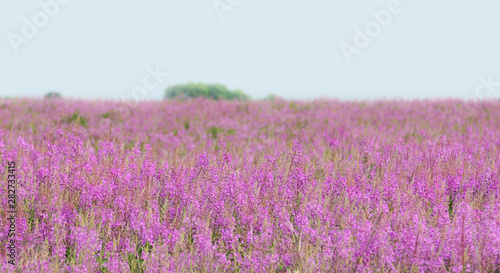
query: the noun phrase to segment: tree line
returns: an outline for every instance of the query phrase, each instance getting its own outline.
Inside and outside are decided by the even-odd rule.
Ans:
[[[235,100],[244,101],[251,100],[250,96],[239,89],[233,90],[228,89],[225,85],[219,84],[207,84],[199,82],[190,82],[190,83],[174,85],[167,88],[165,92],[164,99],[177,99],[200,98],[204,98],[216,100]],[[61,98],[61,93],[54,91],[50,91],[44,97],[48,99],[52,99]],[[273,94],[269,94],[264,100],[273,100],[277,97]]]

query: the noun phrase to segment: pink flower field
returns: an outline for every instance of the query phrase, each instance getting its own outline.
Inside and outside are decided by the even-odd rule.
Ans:
[[[424,100],[351,101],[323,100],[307,101],[253,101],[247,102],[200,100],[144,102],[128,104],[112,101],[92,101],[57,99],[0,99],[0,155],[1,159],[0,206],[0,272],[500,272],[500,101]]]

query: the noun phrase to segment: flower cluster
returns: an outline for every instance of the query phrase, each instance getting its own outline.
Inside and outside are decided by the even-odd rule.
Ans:
[[[121,107],[119,102],[107,101],[0,99],[0,176],[0,272],[61,272],[373,272],[414,272],[494,272],[500,268],[500,101],[469,102],[456,100],[348,102],[323,100],[307,102],[281,100],[252,102],[196,100],[155,102],[142,102],[132,109]],[[15,268],[7,263],[6,251],[7,233],[7,163],[14,160],[18,167],[17,209],[18,213],[17,241],[20,254]]]

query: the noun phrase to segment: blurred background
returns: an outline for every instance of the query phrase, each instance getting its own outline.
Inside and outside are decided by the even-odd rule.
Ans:
[[[167,87],[192,82],[223,85],[232,90],[240,90],[255,99],[264,98],[270,94],[289,99],[309,99],[326,97],[343,99],[420,98],[500,98],[500,15],[500,2],[492,0],[476,1],[427,0],[375,1],[371,0],[345,1],[317,0],[308,1],[214,0],[161,1],[157,0],[130,1],[64,0],[19,1],[0,0],[0,97],[42,97],[50,91],[56,91],[64,97],[121,99],[125,97],[152,100],[163,99]]]

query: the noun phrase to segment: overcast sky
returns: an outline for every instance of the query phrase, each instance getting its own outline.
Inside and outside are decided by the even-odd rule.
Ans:
[[[347,99],[454,97],[463,98],[500,96],[500,0],[465,1],[441,0],[338,1],[332,0],[216,0],[143,0],[139,1],[117,0],[52,0],[32,1],[0,0],[0,96],[42,96],[50,90],[55,90],[68,97],[91,98],[122,98],[125,93],[148,99],[161,99],[167,86],[189,82],[222,83],[232,89],[238,88],[258,99],[272,93],[290,99],[310,99],[320,97]]]

